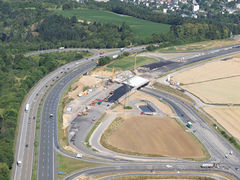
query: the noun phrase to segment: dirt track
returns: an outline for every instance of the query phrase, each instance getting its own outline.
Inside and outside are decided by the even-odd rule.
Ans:
[[[204,153],[201,148],[201,145],[190,135],[182,129],[175,120],[167,117],[138,116],[136,115],[126,114],[121,116],[124,120],[119,126],[111,135],[107,141],[113,146],[125,151],[136,152],[143,154],[151,154],[161,156],[173,157],[180,158],[195,158],[199,159],[204,158]]]

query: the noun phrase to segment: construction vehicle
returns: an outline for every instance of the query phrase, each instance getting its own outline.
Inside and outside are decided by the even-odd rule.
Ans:
[[[88,115],[88,113],[89,112],[86,111],[82,112],[82,115]]]
[[[187,122],[187,125],[185,125],[189,128],[193,127],[192,126],[192,124],[189,119]]]

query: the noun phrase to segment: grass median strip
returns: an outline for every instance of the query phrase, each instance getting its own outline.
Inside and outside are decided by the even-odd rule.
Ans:
[[[199,176],[185,175],[147,175],[145,176],[142,175],[138,176],[131,176],[121,177],[113,178],[113,180],[140,180],[138,179],[144,180],[155,179],[153,180],[160,179],[189,179],[193,180],[191,179],[198,180],[215,180],[215,178],[206,177],[202,176],[203,177]]]
[[[61,154],[59,154],[57,155],[58,159],[58,179],[63,179],[68,175],[76,171],[81,171],[79,170],[91,167],[95,167],[100,165],[102,164],[87,162],[81,160],[77,160],[72,158],[67,157]]]
[[[189,102],[195,103],[195,101],[190,97],[185,94],[179,90],[172,88],[166,85],[164,85],[160,83],[154,83],[153,86],[157,89],[162,90],[173,95],[182,97],[183,98],[186,100],[191,101]]]
[[[106,117],[106,113],[104,113],[100,119],[96,122],[89,132],[85,139],[85,142],[87,147],[93,149],[91,150],[96,150],[92,148],[91,147],[89,143],[89,140],[91,136],[95,130],[99,125],[105,118]]]

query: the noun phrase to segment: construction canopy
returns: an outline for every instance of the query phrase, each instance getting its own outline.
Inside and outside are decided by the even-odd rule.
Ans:
[[[133,87],[136,88],[138,88],[148,84],[149,82],[149,80],[141,77],[139,76],[135,76],[133,77],[132,77],[124,81],[123,82],[123,83]]]

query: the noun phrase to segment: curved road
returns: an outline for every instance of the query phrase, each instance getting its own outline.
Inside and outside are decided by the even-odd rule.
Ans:
[[[50,74],[42,80],[31,90],[26,99],[24,104],[23,104],[19,129],[19,133],[16,148],[15,161],[20,160],[24,162],[22,167],[14,166],[12,179],[25,179],[23,180],[31,179],[33,157],[33,146],[35,130],[35,122],[33,117],[36,117],[38,106],[41,98],[46,91],[46,85],[48,86],[53,83],[52,80],[61,79],[51,88],[44,101],[41,116],[40,143],[38,167],[38,179],[56,179],[56,165],[55,146],[60,151],[71,157],[68,153],[63,152],[59,147],[57,137],[56,118],[58,103],[61,95],[69,83],[80,75],[90,70],[96,66],[95,62],[99,57],[98,55],[94,55],[93,57],[76,62],[69,63]],[[233,46],[235,47],[221,48],[220,55],[226,54],[238,51],[240,50],[239,46]],[[145,46],[128,49],[124,50],[132,53],[143,50]],[[218,56],[220,51],[215,50],[204,59]],[[110,56],[122,53],[119,51],[115,51],[113,52],[105,53],[104,56]],[[194,58],[194,62],[204,60],[203,56],[198,56],[189,58]],[[29,103],[31,108],[29,112],[24,112],[24,108],[27,103]],[[147,168],[143,165],[138,166],[133,163],[132,170],[134,171],[138,169],[133,167]],[[60,77],[63,71],[67,71],[70,73],[60,79]],[[221,151],[216,152],[218,158],[222,157]],[[120,167],[119,171],[131,162],[126,162],[128,163],[118,167]],[[50,113],[54,114],[53,118],[48,117]],[[220,136],[220,141],[227,144]],[[214,149],[213,145],[209,145],[210,149]],[[114,164],[123,163],[125,162],[113,162]],[[25,147],[26,142],[28,142],[28,148]],[[208,138],[204,140],[208,143]],[[171,69],[175,69],[174,68],[171,64]],[[229,163],[227,159],[225,163]],[[179,66],[175,66],[176,69]],[[88,161],[94,161],[93,159]],[[99,163],[99,160],[95,161]]]

